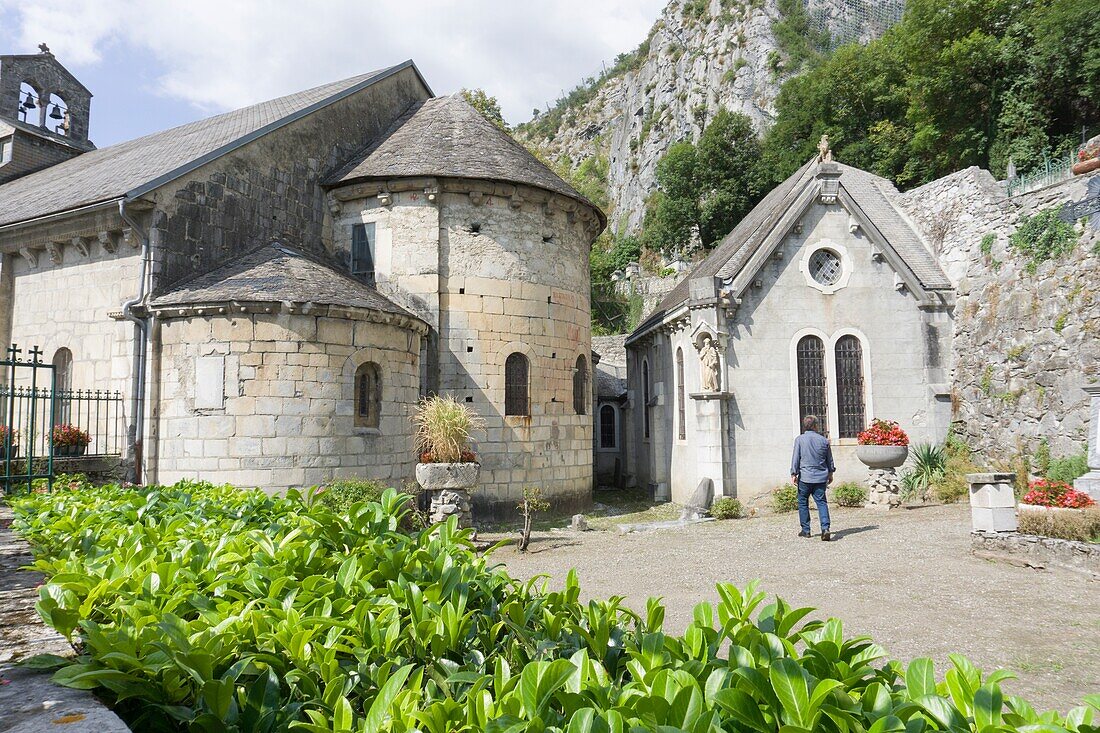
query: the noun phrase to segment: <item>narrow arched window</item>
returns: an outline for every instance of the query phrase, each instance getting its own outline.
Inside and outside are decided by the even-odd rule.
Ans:
[[[523,353],[515,352],[508,356],[505,366],[505,414],[509,416],[525,416],[530,414],[529,395],[529,360]]]
[[[651,429],[650,408],[651,393],[649,367],[648,361],[643,361],[642,376],[643,386],[643,434],[646,439],[650,438]]]
[[[837,403],[839,438],[856,438],[865,426],[865,394],[862,346],[860,340],[855,335],[844,335],[835,344],[835,360],[837,391]]]
[[[380,428],[381,396],[381,371],[379,365],[373,362],[365,362],[357,368],[355,375],[355,425],[359,427]]]
[[[61,347],[55,353],[52,360],[54,371],[54,424],[66,424],[71,422],[72,388],[72,373],[73,359],[71,351],[67,348]]]
[[[827,434],[827,386],[824,344],[820,338],[810,335],[800,339],[796,348],[797,373],[798,379],[799,421],[808,414],[817,416],[823,434]]]
[[[684,373],[684,360],[682,348],[678,348],[676,354],[677,405],[678,427],[678,438],[682,440],[686,439],[686,417],[685,396]]]
[[[65,99],[56,94],[50,94],[46,112],[46,127],[59,135],[68,135],[70,127],[68,106]]]
[[[44,103],[38,90],[26,82],[21,82],[20,87],[17,106],[19,119],[28,124],[40,127],[43,116],[42,107]]]
[[[618,446],[617,433],[617,418],[615,408],[611,405],[604,404],[600,409],[599,416],[599,447],[602,449],[616,449]]]
[[[573,378],[573,403],[575,414],[580,415],[586,415],[589,399],[587,362],[584,355],[577,356]]]

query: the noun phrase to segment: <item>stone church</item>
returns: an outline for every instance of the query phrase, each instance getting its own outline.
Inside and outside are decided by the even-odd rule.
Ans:
[[[710,479],[714,494],[753,499],[789,481],[790,448],[805,414],[818,415],[835,449],[839,481],[864,481],[868,471],[855,457],[856,437],[874,417],[899,420],[914,442],[942,442],[951,423],[950,361],[955,290],[927,242],[895,202],[898,193],[887,180],[833,161],[827,149],[768,194],[668,295],[626,340],[626,378],[616,405],[614,394],[599,394],[597,435],[601,449],[617,451],[633,482],[661,498],[685,503],[703,480]],[[604,424],[619,419],[617,430]]]
[[[475,500],[481,513],[510,512],[525,485],[539,484],[562,508],[588,503],[592,485],[591,350],[588,257],[591,242],[606,224],[604,214],[459,97],[436,97],[411,61],[97,150],[87,139],[91,94],[45,48],[41,54],[0,56],[0,342],[39,347],[69,389],[120,391],[125,438],[118,450],[139,480],[159,483],[199,477],[274,490],[319,484],[340,476],[364,476],[399,483],[412,479],[415,460],[410,412],[420,397],[436,392],[454,395],[486,419],[476,447],[484,470]]]

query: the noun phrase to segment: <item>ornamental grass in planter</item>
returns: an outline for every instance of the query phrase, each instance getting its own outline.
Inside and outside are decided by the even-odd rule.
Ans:
[[[438,523],[453,515],[459,516],[459,526],[469,526],[472,522],[472,509],[468,491],[477,485],[480,469],[471,445],[471,432],[484,426],[484,422],[473,410],[452,397],[435,395],[420,401],[411,419],[416,426],[415,443],[420,459],[415,471],[417,482],[426,490],[432,492],[429,518],[432,523]]]

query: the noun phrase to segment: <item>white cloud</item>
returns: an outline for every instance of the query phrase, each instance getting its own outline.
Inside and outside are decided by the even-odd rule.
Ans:
[[[117,43],[153,57],[164,71],[158,78],[156,92],[186,101],[207,112],[228,109],[397,63],[412,57],[438,94],[464,87],[481,87],[498,97],[510,122],[527,119],[533,107],[542,107],[618,54],[636,47],[657,17],[665,0],[556,0],[550,3],[501,0],[421,0],[417,2],[262,0],[191,0],[187,2],[119,0],[0,0],[0,12],[19,27],[13,34],[19,44],[29,50],[45,39],[62,62],[76,67],[99,63],[107,46]]]

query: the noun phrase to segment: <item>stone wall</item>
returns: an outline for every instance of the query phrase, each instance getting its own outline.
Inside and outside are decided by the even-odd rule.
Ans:
[[[913,220],[938,247],[942,263],[958,289],[953,347],[955,367],[953,383],[954,419],[967,442],[978,451],[978,460],[990,464],[1007,462],[1021,454],[1032,454],[1045,438],[1054,456],[1081,453],[1086,440],[1088,400],[1082,388],[1100,378],[1100,277],[1096,249],[1100,234],[1092,226],[1078,227],[1080,240],[1072,253],[1027,272],[1028,259],[1011,248],[1009,239],[1023,217],[1085,196],[1089,175],[1008,199],[989,173],[972,167],[903,194],[901,201]],[[988,233],[995,237],[984,253],[982,241]]]
[[[1040,569],[1051,566],[1083,573],[1095,579],[1100,579],[1100,545],[1095,544],[1012,532],[998,533],[983,533],[977,532],[972,535],[972,553],[984,559],[1002,560]]]
[[[348,311],[340,315],[287,314],[275,307],[275,312],[164,320],[160,328],[160,380],[158,440],[159,472],[155,479],[167,484],[184,478],[203,478],[272,490],[318,485],[336,477],[365,477],[390,482],[396,486],[413,479],[414,453],[410,412],[419,397],[419,333],[375,321],[367,312]],[[379,429],[354,426],[354,374],[360,364],[370,361],[379,365],[382,373],[381,419]]]

